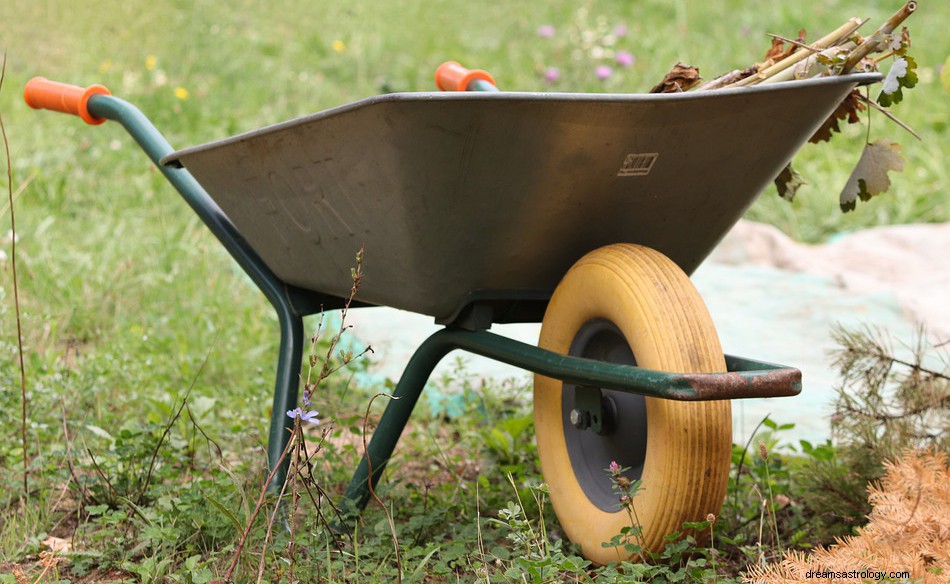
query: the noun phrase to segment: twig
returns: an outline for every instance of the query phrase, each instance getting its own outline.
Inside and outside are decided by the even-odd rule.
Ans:
[[[744,69],[736,69],[732,71],[714,79],[699,87],[697,91],[711,90],[718,89],[732,85],[741,80],[757,74],[758,70],[756,64]]]
[[[322,448],[323,443],[328,435],[332,431],[332,427],[324,430],[319,443],[313,453],[309,453],[306,446],[306,442],[301,442],[301,447],[303,451],[309,476],[303,478],[301,469],[298,467],[296,472],[300,474],[305,488],[317,511],[318,517],[323,524],[329,527],[330,525],[325,516],[322,510],[322,501],[327,501],[336,516],[338,524],[346,528],[349,536],[349,530],[345,523],[343,515],[340,510],[327,495],[325,491],[312,477],[312,469],[311,460]],[[336,546],[340,546],[340,541],[337,537],[332,527],[329,532]],[[319,495],[320,502],[315,498],[311,489],[311,482]]]
[[[345,322],[348,311],[353,300],[356,296],[361,285],[362,275],[362,265],[365,247],[361,246],[358,251],[356,257],[356,266],[352,272],[352,283],[351,290],[341,310],[340,317],[341,319],[339,331],[331,340],[329,344],[324,362],[316,381],[313,386],[319,385],[323,380],[333,373],[353,360],[344,358],[341,366],[331,369],[330,364],[333,353],[343,334],[349,327],[345,326]],[[368,346],[355,358],[359,358],[368,352],[373,353],[372,348]],[[308,370],[308,389],[310,386],[309,381],[310,373]]]
[[[815,53],[821,52],[824,48],[819,48],[809,44],[801,42],[797,40],[788,38],[777,34],[771,33],[767,33],[769,36],[798,47],[807,51],[811,51]]]
[[[12,196],[12,200],[16,203],[20,196],[38,175],[39,174],[35,172],[20,183],[17,187]],[[10,206],[10,202],[6,201],[0,211],[0,217],[6,214],[7,211]]]
[[[892,113],[864,95],[859,92],[855,94],[864,102],[883,114],[889,119],[908,132],[918,140],[923,141],[922,137],[915,131],[905,123],[892,114]]]
[[[28,450],[26,421],[27,417],[27,405],[25,367],[23,353],[22,329],[18,285],[16,253],[16,232],[13,187],[13,171],[8,139],[2,114],[0,112],[0,133],[3,139],[7,169],[8,192],[11,228],[11,261],[17,331],[18,353],[21,387],[21,430],[23,465],[23,492],[25,499],[29,496],[28,473]],[[2,94],[3,83],[5,79],[6,59],[6,53],[4,53],[0,70],[0,94]]]
[[[155,466],[158,454],[167,436],[184,409],[187,402],[187,394],[177,411],[169,422],[165,427],[163,432],[153,451],[146,476],[136,497],[136,503],[141,504],[150,483]]]
[[[878,56],[874,57],[874,62],[879,63],[885,60],[890,57],[894,56],[897,53],[893,50],[891,50]]]
[[[847,73],[861,62],[862,59],[872,52],[877,50],[885,36],[889,34],[916,10],[917,6],[916,2],[912,0],[908,2],[899,10],[892,15],[876,32],[866,39],[852,51],[844,65],[841,73]]]
[[[298,490],[298,482],[301,460],[301,445],[306,439],[300,426],[300,416],[295,419],[296,432],[298,440],[296,442],[291,465],[295,467],[295,471],[291,475],[291,507],[288,520],[290,535],[290,540],[288,544],[288,567],[287,574],[288,582],[294,582],[293,571],[296,553],[296,534],[295,527],[300,497]],[[283,501],[283,493],[288,488],[285,480],[278,502]],[[276,513],[280,506],[279,502],[275,507],[275,513],[271,516],[276,518]],[[272,522],[268,527],[268,531],[272,530]],[[262,559],[264,552],[266,548],[262,548]]]
[[[374,351],[370,345],[367,345],[360,353],[352,357],[352,359],[346,360],[338,366],[333,368],[328,367],[321,371],[321,373],[318,377],[322,380],[336,372],[346,367],[354,361],[369,353],[374,353]]]
[[[117,497],[118,496],[117,492],[109,480],[107,475],[104,473],[96,460],[94,455],[90,448],[87,445],[86,449],[87,453],[90,457],[94,468],[102,480],[104,480],[109,490],[113,497]]]
[[[68,432],[65,404],[64,400],[61,396],[60,402],[62,415],[62,423],[66,450],[65,454],[66,458],[67,466],[73,481],[76,483],[80,491],[80,502],[85,503],[85,485],[79,480],[74,467],[71,454],[71,441]]]
[[[933,370],[923,366],[919,363],[909,362],[896,357],[892,355],[889,352],[875,346],[875,350],[871,350],[861,351],[866,355],[879,359],[885,360],[892,364],[901,365],[910,369],[915,372],[923,373],[932,377],[941,379],[946,381],[950,381],[950,375]]]
[[[219,444],[206,433],[195,418],[192,411],[190,410],[190,406],[186,406],[186,411],[188,414],[189,418],[193,425],[209,444],[214,446],[215,449],[219,458],[224,459],[223,451]]]
[[[171,429],[180,416],[187,404],[187,400],[193,388],[204,369],[213,350],[216,343],[217,337],[215,337],[205,356],[203,361],[198,370],[193,378],[180,407],[168,424],[165,427],[163,433],[152,454],[146,478],[136,498],[136,502],[140,505],[150,483],[159,451]]]
[[[770,416],[772,414],[766,414],[761,421],[757,424],[749,438],[744,448],[737,467],[735,482],[737,487],[746,456],[752,441],[760,428]],[[738,487],[734,492],[734,507],[738,508]]]
[[[475,479],[475,492],[476,514],[475,518],[477,530],[477,543],[479,554],[479,559],[483,562],[485,562],[485,556],[481,523],[479,493],[479,481]],[[425,493],[428,494],[428,488]]]
[[[56,552],[51,551],[44,559],[43,554],[47,553],[42,551],[40,559],[44,566],[42,571],[31,584],[39,584],[50,569],[58,563],[59,559],[56,555]]]
[[[261,509],[269,487],[279,469],[295,443],[293,434],[278,460],[269,473],[261,489],[259,497],[246,525],[238,544],[231,562],[225,574],[224,582],[232,582],[232,576],[241,555],[243,551],[252,528],[257,516]]]
[[[268,521],[268,527],[265,533],[265,538],[261,548],[260,558],[258,568],[258,574],[257,583],[259,584],[262,580],[265,566],[265,562],[267,555],[267,547],[272,533],[273,525],[276,519],[276,516],[281,507],[280,502],[283,498],[285,494],[287,486],[286,480],[281,488],[278,498],[278,502],[275,506]],[[298,417],[295,421],[295,427],[293,431],[294,435],[301,436],[299,429],[300,421]],[[294,581],[291,576],[290,581]]]
[[[758,83],[788,68],[811,55],[811,51],[805,50],[798,50],[788,57],[754,75],[741,80],[726,87],[740,87]],[[818,47],[827,48],[835,45],[855,32],[869,20],[862,20],[852,18],[832,32],[811,44],[812,47]]]
[[[401,555],[394,522],[391,515],[381,499],[377,495],[373,486],[373,475],[372,462],[368,452],[367,443],[366,439],[368,419],[373,402],[379,397],[386,397],[390,399],[399,399],[398,397],[383,393],[378,393],[369,400],[363,422],[362,443],[368,471],[367,484],[370,493],[372,497],[379,505],[382,509],[388,521],[395,551],[397,564],[397,582],[401,584],[403,573]]]

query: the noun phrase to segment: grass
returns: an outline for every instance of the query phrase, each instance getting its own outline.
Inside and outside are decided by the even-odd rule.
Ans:
[[[0,513],[0,566],[22,563],[35,577],[44,535],[71,535],[77,547],[70,563],[88,578],[136,578],[145,581],[180,574],[219,574],[233,548],[235,525],[212,500],[242,519],[258,485],[278,330],[269,306],[115,123],[91,129],[75,119],[28,109],[19,91],[33,74],[84,85],[99,81],[141,108],[177,147],[201,143],[387,91],[431,90],[434,66],[446,58],[492,70],[503,89],[645,92],[678,60],[698,65],[707,77],[762,58],[770,31],[792,36],[802,25],[819,34],[858,14],[880,23],[898,4],[832,0],[797,2],[741,2],[737,0],[556,3],[468,3],[446,0],[330,3],[290,0],[264,5],[246,0],[87,2],[80,9],[61,0],[9,0],[0,6],[8,73],[0,100],[12,150],[18,233],[18,260],[28,378],[31,491],[28,505],[19,500],[19,390],[9,257],[0,256],[0,460],[4,511]],[[407,574],[500,574],[519,568],[505,528],[483,520],[517,498],[502,476],[512,471],[528,518],[540,517],[532,485],[540,481],[529,440],[527,390],[521,387],[481,400],[489,409],[447,423],[424,415],[409,431],[382,499],[395,505]],[[877,224],[950,220],[946,94],[936,72],[947,56],[940,23],[950,19],[950,4],[926,1],[910,22],[922,81],[894,111],[926,138],[920,144],[876,115],[871,134],[903,142],[908,168],[894,178],[891,193],[842,216],[836,197],[860,151],[864,129],[852,128],[829,144],[804,148],[796,165],[810,183],[791,206],[767,190],[748,214],[809,242]],[[393,577],[385,518],[377,508],[361,525],[361,546],[338,553],[317,527],[306,558],[331,581]],[[590,59],[574,60],[572,34],[620,25],[631,31],[620,43],[637,57],[636,64],[603,82],[592,76]],[[338,376],[321,399],[341,430],[361,424],[361,409],[377,388],[352,387],[344,400],[347,377]],[[334,437],[321,449],[322,484],[338,488],[357,459],[358,444]],[[139,503],[127,504],[147,457],[159,451],[156,473]],[[187,394],[191,408],[157,449],[159,435]],[[267,563],[275,581],[281,565],[287,542],[277,534]],[[82,461],[88,497],[71,478],[66,460]],[[126,492],[90,468],[93,456],[110,479],[127,477]],[[550,65],[561,68],[561,82],[547,86],[541,74]],[[556,27],[554,39],[540,39],[534,31],[543,23]],[[486,419],[509,435],[486,435]],[[73,579],[66,566],[46,572]],[[200,434],[199,427],[220,445],[223,455]],[[70,433],[70,456],[63,434],[63,416]],[[8,220],[5,203],[0,203],[0,225]],[[565,543],[561,564],[574,556]],[[6,228],[0,232],[8,256]]]

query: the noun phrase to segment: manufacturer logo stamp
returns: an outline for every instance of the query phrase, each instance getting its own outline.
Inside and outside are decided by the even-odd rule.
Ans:
[[[632,153],[627,155],[622,165],[616,176],[624,177],[633,176],[644,176],[648,175],[657,159],[659,155],[658,153]]]

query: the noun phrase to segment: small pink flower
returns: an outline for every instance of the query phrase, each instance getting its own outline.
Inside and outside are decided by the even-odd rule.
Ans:
[[[619,24],[613,29],[613,33],[615,37],[621,38],[627,36],[629,31],[627,26],[623,24]]]
[[[545,70],[544,74],[544,78],[547,83],[553,83],[559,80],[560,76],[559,70],[555,67],[550,67]]]
[[[611,461],[609,468],[610,472],[614,475],[619,475],[621,470],[621,466],[615,461]]]
[[[597,67],[595,71],[596,76],[601,80],[605,80],[611,76],[613,72],[612,68],[606,65],[602,65]]]
[[[555,28],[550,25],[542,25],[538,27],[537,32],[538,36],[545,38],[550,38],[554,36],[555,32]]]
[[[636,60],[633,54],[627,51],[619,51],[616,55],[616,63],[623,67],[630,67],[634,64]]]

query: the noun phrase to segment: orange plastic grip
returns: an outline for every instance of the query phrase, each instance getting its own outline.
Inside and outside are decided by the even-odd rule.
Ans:
[[[466,91],[470,83],[475,80],[483,80],[495,85],[495,81],[489,73],[483,70],[469,70],[457,62],[452,61],[448,61],[441,64],[437,69],[435,75],[435,81],[438,88],[443,91]]]
[[[24,99],[29,106],[35,109],[47,109],[80,116],[87,124],[96,125],[103,123],[106,119],[93,116],[88,110],[88,100],[95,95],[111,95],[110,91],[104,86],[96,84],[84,88],[77,86],[56,82],[40,77],[34,77],[27,84],[24,91]]]

